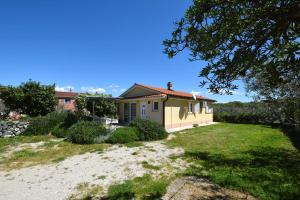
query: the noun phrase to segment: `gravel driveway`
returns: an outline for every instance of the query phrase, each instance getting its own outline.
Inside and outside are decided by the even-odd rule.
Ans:
[[[75,188],[80,184],[85,183],[101,185],[105,194],[110,184],[119,183],[123,181],[149,173],[154,176],[161,174],[174,173],[184,169],[187,163],[180,159],[171,159],[170,156],[177,156],[183,153],[183,149],[175,148],[170,149],[160,142],[148,142],[143,146],[130,148],[128,147],[115,145],[100,153],[88,153],[71,157],[61,162],[49,165],[41,165],[4,172],[0,172],[0,199],[11,200],[42,200],[54,200],[66,199],[75,192]],[[160,166],[160,170],[154,170],[143,168],[142,161],[146,161],[152,165]]]

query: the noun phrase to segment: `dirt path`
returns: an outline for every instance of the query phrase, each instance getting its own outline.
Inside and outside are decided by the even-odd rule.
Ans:
[[[0,172],[0,199],[13,200],[17,199],[22,200],[48,200],[56,200],[65,199],[74,193],[75,188],[80,184],[85,183],[100,185],[106,191],[109,185],[120,182],[149,173],[155,176],[161,174],[174,173],[185,168],[186,164],[182,159],[171,160],[170,156],[177,156],[183,153],[183,149],[177,148],[169,149],[160,142],[148,142],[145,146],[129,148],[127,147],[114,145],[101,153],[88,153],[71,157],[63,161],[56,164],[37,166],[6,172]],[[146,161],[152,165],[159,166],[160,170],[153,170],[144,168],[142,162]]]

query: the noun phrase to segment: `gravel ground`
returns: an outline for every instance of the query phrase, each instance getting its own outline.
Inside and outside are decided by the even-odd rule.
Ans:
[[[191,177],[181,177],[172,182],[169,186],[166,195],[161,199],[166,200],[210,200],[214,199],[225,200],[255,200],[257,199],[248,194],[233,190],[223,188],[215,184],[208,180],[203,178]]]
[[[88,153],[71,157],[61,162],[54,164],[24,168],[7,172],[0,172],[0,199],[11,200],[42,200],[56,200],[65,199],[76,192],[75,188],[80,184],[85,183],[100,185],[103,187],[105,193],[109,185],[120,182],[149,173],[154,176],[161,174],[174,173],[184,169],[187,165],[183,160],[179,159],[173,160],[168,157],[172,156],[176,156],[183,153],[183,149],[177,148],[172,149],[168,148],[160,142],[148,142],[143,146],[130,148],[123,146],[114,145],[101,153]],[[158,170],[145,169],[141,163],[146,160],[149,164],[162,167]]]

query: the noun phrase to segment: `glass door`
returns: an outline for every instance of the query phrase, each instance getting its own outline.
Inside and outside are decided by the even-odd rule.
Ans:
[[[136,103],[124,103],[124,121],[125,123],[129,123],[136,118]]]

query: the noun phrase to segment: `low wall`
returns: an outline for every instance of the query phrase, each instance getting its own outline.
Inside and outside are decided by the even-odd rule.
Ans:
[[[29,124],[29,122],[19,121],[0,121],[0,137],[11,137],[19,135],[23,133],[27,128]]]

